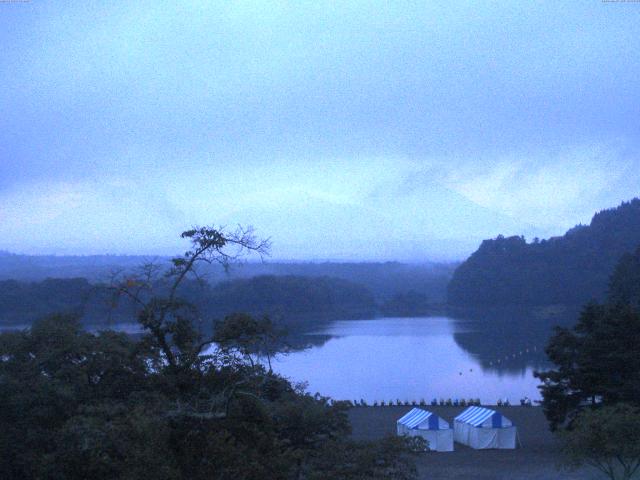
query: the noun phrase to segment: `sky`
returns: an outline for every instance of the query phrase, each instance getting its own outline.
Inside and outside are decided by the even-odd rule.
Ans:
[[[273,259],[314,260],[390,260],[415,261],[464,259],[486,238],[523,233],[528,238],[560,235],[577,223],[588,223],[595,212],[640,195],[640,3],[599,1],[483,2],[350,1],[332,2],[185,1],[31,2],[0,2],[0,250],[33,254],[174,254],[184,249],[178,234],[193,225],[254,225],[259,236],[271,238]]]

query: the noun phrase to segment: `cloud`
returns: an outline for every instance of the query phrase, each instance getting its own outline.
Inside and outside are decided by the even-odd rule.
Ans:
[[[257,205],[281,213],[281,206],[299,203],[309,196],[329,204],[367,208],[379,198],[396,203],[405,189],[412,189],[411,209],[418,212],[452,197],[420,194],[430,186],[413,180],[423,174],[433,183],[432,193],[443,186],[471,200],[467,217],[479,206],[503,219],[496,226],[538,224],[540,233],[559,233],[598,210],[637,194],[640,139],[636,118],[639,107],[640,50],[635,48],[640,9],[607,8],[598,2],[578,7],[561,2],[502,4],[475,3],[347,2],[336,3],[190,2],[163,4],[144,0],[130,3],[43,4],[7,9],[0,18],[0,41],[4,47],[0,84],[0,203],[4,244],[29,251],[71,251],[75,248],[97,251],[139,251],[142,247],[161,248],[156,239],[173,237],[183,224],[216,222]],[[438,220],[440,238],[462,237],[465,242],[489,230],[476,228],[466,221],[455,227]],[[92,234],[90,246],[82,244]]]
[[[611,144],[597,144],[547,152],[505,156],[495,161],[467,162],[439,157],[417,161],[400,157],[384,158],[336,158],[323,161],[288,161],[283,159],[261,164],[228,163],[221,168],[218,162],[187,161],[176,165],[136,170],[134,162],[117,173],[96,180],[42,181],[21,184],[0,194],[0,249],[34,253],[131,253],[172,254],[182,249],[177,235],[184,229],[196,224],[233,225],[239,223],[256,225],[259,235],[273,238],[276,258],[393,259],[462,258],[473,250],[481,240],[501,234],[545,237],[560,234],[577,223],[587,223],[596,210],[611,207],[638,194],[640,176],[634,151]],[[380,228],[389,230],[382,238],[378,236]]]
[[[478,204],[516,218],[522,218],[535,225],[540,232],[559,234],[577,223],[588,223],[592,215],[598,209],[615,206],[619,202],[639,194],[640,177],[639,160],[637,156],[625,154],[625,148],[618,144],[593,144],[566,148],[553,153],[541,152],[536,155],[523,155],[503,157],[496,161],[447,172],[445,182],[452,188]]]
[[[0,236],[3,240],[1,247],[15,252],[68,254],[125,253],[155,254],[176,251],[179,244],[177,240],[180,231],[190,226],[182,212],[157,190],[145,188],[131,181],[114,178],[98,182],[68,182],[36,183],[6,192],[0,198]]]

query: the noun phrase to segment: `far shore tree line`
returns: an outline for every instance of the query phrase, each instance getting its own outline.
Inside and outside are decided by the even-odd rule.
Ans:
[[[303,329],[323,321],[342,319],[364,319],[381,315],[390,316],[421,316],[436,308],[424,293],[411,289],[393,294],[388,298],[377,297],[365,286],[340,278],[285,275],[261,275],[254,277],[229,280],[211,284],[206,276],[187,279],[180,286],[180,295],[208,316],[221,319],[232,313],[240,311],[257,316],[268,314],[274,321],[291,329]],[[133,311],[129,305],[113,305],[112,292],[109,282],[91,283],[85,278],[49,278],[38,282],[27,282],[12,280],[0,280],[0,323],[7,325],[27,325],[40,318],[57,313],[65,313],[79,316],[84,324],[99,328],[112,327],[120,323],[130,322]],[[143,268],[161,268],[162,264],[146,264]]]

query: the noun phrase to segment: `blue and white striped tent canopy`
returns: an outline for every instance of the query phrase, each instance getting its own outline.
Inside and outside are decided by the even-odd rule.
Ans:
[[[502,428],[510,427],[513,425],[510,420],[497,411],[477,406],[471,406],[464,411],[453,420],[464,423],[477,427]]]
[[[404,426],[409,429],[438,430],[445,430],[450,428],[449,424],[432,412],[417,408],[414,408],[397,421],[397,423]]]

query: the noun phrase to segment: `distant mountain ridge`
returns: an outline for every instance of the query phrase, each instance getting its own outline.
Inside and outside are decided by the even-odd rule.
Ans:
[[[635,251],[640,245],[640,199],[635,198],[617,207],[597,212],[588,226],[579,225],[571,229],[563,236],[529,243],[521,236],[503,237],[483,241],[478,250],[457,268],[448,286],[448,303],[455,306],[538,305],[562,304],[577,305],[592,300],[600,300],[606,295],[609,279],[617,262],[624,254]]]

